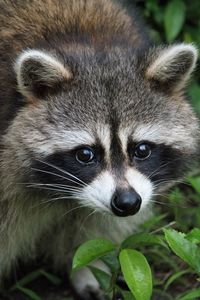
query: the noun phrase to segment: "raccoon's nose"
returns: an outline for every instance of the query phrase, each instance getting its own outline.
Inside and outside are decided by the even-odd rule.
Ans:
[[[118,216],[124,216],[122,217],[133,215],[137,213],[139,211],[141,204],[142,201],[140,196],[136,193],[134,189],[130,188],[132,189],[126,190],[117,190],[113,196],[112,200],[111,201],[111,208],[114,214]]]

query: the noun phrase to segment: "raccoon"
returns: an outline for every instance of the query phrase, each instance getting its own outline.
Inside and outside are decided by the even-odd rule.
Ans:
[[[151,213],[152,200],[155,195],[166,190],[184,175],[197,153],[199,130],[198,121],[185,95],[185,87],[197,61],[197,50],[192,44],[181,44],[156,46],[151,43],[135,12],[126,8],[123,2],[107,0],[0,0],[0,142],[1,147],[0,158],[0,279],[2,284],[4,278],[10,274],[19,260],[32,261],[41,255],[51,261],[56,270],[65,270],[67,260],[70,268],[72,256],[77,246],[88,239],[103,236],[119,242],[135,230]],[[81,295],[89,300],[90,291],[95,291],[99,298],[103,297],[96,282],[88,270],[81,270],[74,279],[74,286]]]

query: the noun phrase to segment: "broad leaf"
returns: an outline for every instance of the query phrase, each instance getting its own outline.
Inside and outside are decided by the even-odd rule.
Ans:
[[[152,290],[152,279],[151,270],[147,261],[145,257],[139,252],[135,250],[129,249],[125,249],[120,252],[119,258],[122,272],[125,280],[130,290],[136,299],[137,300],[148,300],[151,298]]]
[[[77,250],[74,256],[72,266],[72,270],[74,270],[78,269],[87,265],[94,260],[99,258],[112,251],[115,249],[115,245],[110,241],[105,239],[99,239],[90,240],[82,244]]]
[[[178,256],[187,263],[198,273],[200,273],[200,250],[198,246],[193,243],[188,240],[187,241],[186,235],[175,230],[168,229],[164,229],[165,237],[170,247],[175,253]]]

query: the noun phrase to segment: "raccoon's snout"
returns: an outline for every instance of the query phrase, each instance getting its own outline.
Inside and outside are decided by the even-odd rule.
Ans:
[[[129,190],[117,190],[114,194],[111,200],[111,208],[113,212],[115,215],[124,217],[136,214],[139,210],[141,206],[142,201],[140,196],[136,193],[134,189],[130,188]]]

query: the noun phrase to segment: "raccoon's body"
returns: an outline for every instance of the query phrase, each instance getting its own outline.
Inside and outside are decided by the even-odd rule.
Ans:
[[[67,258],[70,260],[77,245],[89,238],[104,236],[119,242],[134,230],[148,215],[153,194],[165,190],[183,175],[197,150],[198,136],[198,122],[189,104],[185,101],[183,91],[187,80],[195,65],[197,52],[194,46],[182,44],[169,47],[152,47],[137,20],[116,2],[105,0],[34,0],[0,1],[0,135],[1,142],[0,163],[0,279],[9,274],[19,259],[32,260],[41,255],[51,259],[56,268],[65,270]],[[92,279],[84,275],[79,278],[77,288],[82,292]]]

